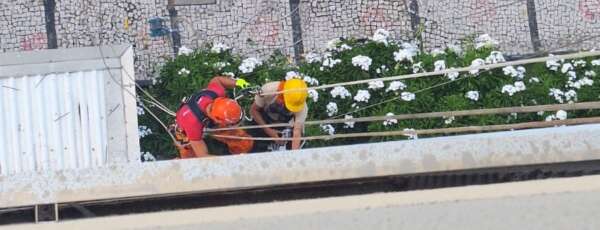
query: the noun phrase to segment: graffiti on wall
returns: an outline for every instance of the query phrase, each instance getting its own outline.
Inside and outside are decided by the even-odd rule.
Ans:
[[[476,24],[481,24],[487,22],[493,21],[496,18],[497,14],[497,7],[495,2],[494,1],[486,0],[475,0],[475,1],[468,18],[469,18]]]
[[[259,44],[267,46],[274,46],[278,45],[278,40],[280,33],[280,27],[277,21],[273,18],[269,16],[258,16],[252,25],[250,26],[249,31],[250,39],[254,41]]]
[[[20,44],[20,46],[21,50],[26,51],[45,49],[47,46],[48,41],[45,33],[36,33],[27,36],[21,39]]]
[[[392,20],[386,14],[386,10],[377,4],[376,6],[368,6],[364,12],[360,13],[359,18],[360,26],[365,29],[367,34],[373,34],[377,29],[381,28],[389,30],[392,24]]]
[[[579,0],[578,7],[578,11],[585,21],[593,21],[597,20],[600,16],[600,0]]]

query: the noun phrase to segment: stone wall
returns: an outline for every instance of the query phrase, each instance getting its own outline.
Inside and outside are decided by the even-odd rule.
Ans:
[[[22,0],[0,0],[0,51],[2,52],[36,50],[37,49],[46,49],[48,44],[47,40],[44,13],[44,7],[42,1]]]
[[[424,25],[424,31],[423,36],[427,47],[443,48],[447,44],[475,34],[488,34],[499,42],[502,50],[509,53],[526,53],[533,52],[533,48],[531,40],[529,27],[526,1],[479,0],[437,0],[435,1],[425,1],[419,8],[419,16],[420,20]]]
[[[205,5],[177,6],[178,17],[177,17],[183,45],[190,48],[195,48],[207,42],[219,42],[233,48],[235,52],[248,56],[266,56],[276,49],[281,49],[284,53],[289,54],[293,52],[292,27],[290,8],[288,0],[230,0],[228,1],[219,1],[215,4]]]
[[[322,50],[328,40],[338,37],[368,37],[378,28],[389,30],[394,38],[406,40],[420,34],[427,49],[438,48],[473,35],[487,33],[499,41],[502,50],[512,54],[532,53],[538,51],[559,51],[597,48],[600,38],[600,0],[352,0],[191,0],[185,1],[167,0],[0,0],[0,52],[24,51],[56,47],[61,48],[91,46],[102,44],[129,43],[135,48],[136,79],[151,79],[165,60],[172,57],[180,45],[195,48],[207,43],[222,42],[244,56],[264,57],[279,49],[290,57],[312,51]],[[151,32],[149,20],[157,18],[162,20],[166,30],[159,34]]]

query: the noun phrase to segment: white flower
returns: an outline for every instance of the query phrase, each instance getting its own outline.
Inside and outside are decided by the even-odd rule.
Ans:
[[[412,69],[413,67],[413,73],[417,73],[424,70],[422,66],[422,62],[417,62],[419,63],[413,64]]]
[[[186,75],[190,74],[190,71],[185,68],[183,68],[178,71],[178,75]]]
[[[308,97],[312,99],[314,101],[312,102],[317,102],[319,98],[319,94],[316,90],[312,89],[309,89],[308,92]]]
[[[544,111],[540,111],[536,113],[538,114],[536,115],[543,116],[545,112]]]
[[[341,42],[339,38],[335,38],[327,42],[327,49],[331,50],[335,50],[337,46],[337,44]]]
[[[455,118],[454,116],[446,117],[444,115],[443,120],[444,118],[444,123],[448,125],[452,123],[454,123],[452,122],[456,119]]]
[[[330,135],[334,135],[335,133],[335,129],[332,125],[328,124],[326,125],[321,125],[321,127],[322,131],[328,133]]]
[[[138,125],[139,137],[142,138],[143,138],[151,134],[152,134],[152,130],[146,126],[140,125],[139,127]]]
[[[577,81],[580,82],[581,85],[584,86],[589,85],[587,86],[592,86],[594,82],[593,80],[586,77],[583,78]]]
[[[256,58],[246,58],[248,59],[244,59],[238,69],[243,73],[249,73],[253,72],[256,67],[262,64],[262,63],[263,62]]]
[[[379,43],[384,43],[382,44],[388,45],[388,38],[390,35],[390,33],[384,29],[379,29],[377,30],[376,30],[372,38],[370,39],[372,40]]]
[[[326,106],[328,116],[330,116],[330,117],[336,114],[337,114],[338,110],[338,107],[336,103],[334,102],[329,102]]]
[[[563,93],[560,89],[552,88],[548,90],[550,90],[549,96],[553,96],[557,102],[562,103],[564,103],[562,96],[564,96],[564,91]]]
[[[312,86],[316,86],[319,85],[319,81],[315,78],[313,78],[307,75],[302,74],[303,78],[303,80],[307,83]]]
[[[444,55],[445,54],[444,50],[436,48],[431,51],[431,55],[434,57],[436,57],[440,55]]]
[[[557,61],[553,60],[548,60],[546,63],[547,68],[548,68],[553,71],[557,71],[558,69],[561,65]]]
[[[585,71],[584,75],[588,77],[592,77],[596,76],[596,72],[592,70],[588,71]]]
[[[343,61],[339,59],[333,59],[329,57],[326,57],[323,61],[323,67],[327,67],[332,68],[337,64],[341,63]]]
[[[346,128],[354,128],[354,126],[355,122],[353,121],[347,121],[349,122],[344,122],[345,125],[343,126]],[[353,119],[354,117],[350,115],[346,115],[345,114],[344,119]]]
[[[454,44],[449,44],[447,45],[447,49],[448,49],[454,53],[460,56],[462,55],[463,51],[462,47],[460,45]]]
[[[596,60],[591,61],[591,64],[594,66],[600,66],[600,59],[596,59]]]
[[[577,67],[585,67],[586,65],[587,64],[585,60],[575,60],[577,61],[573,61],[574,66]]]
[[[547,116],[545,119],[545,121],[549,121],[556,120],[557,119],[555,115],[549,115],[551,116]]]
[[[455,71],[456,72],[451,72],[446,74],[446,78],[447,77],[452,81],[456,80],[459,76],[459,72]],[[454,69],[455,68],[450,68],[450,70]]]
[[[465,96],[470,99],[474,101],[478,101],[479,97],[479,92],[477,91],[468,91]]]
[[[370,91],[364,90],[358,90],[356,95],[354,96],[354,100],[357,102],[368,102],[371,96],[369,92]]]
[[[564,93],[565,98],[568,102],[572,102],[577,101],[577,92],[573,90],[570,90]]]
[[[524,75],[526,71],[526,70],[524,67],[520,66],[515,69],[513,66],[507,66],[503,68],[503,72],[505,75],[513,77],[513,78],[522,79],[525,77]]]
[[[403,90],[407,87],[403,82],[399,81],[392,81],[388,87],[385,92],[394,91]]]
[[[486,64],[494,64],[504,62],[506,61],[502,53],[503,52],[497,51],[492,51],[489,56],[485,59]]]
[[[573,65],[570,63],[566,63],[562,65],[561,71],[562,73],[566,73],[574,69]]]
[[[482,59],[478,58],[478,59],[473,60],[471,65],[469,66],[474,68],[480,66],[485,65],[485,61]],[[469,71],[470,73],[474,75],[478,75],[479,71],[479,69],[473,69]]]
[[[380,80],[376,81],[372,81],[368,83],[368,89],[380,89],[385,87],[384,82]]]
[[[531,77],[533,78],[529,79],[529,82],[532,83],[539,83],[540,82],[539,78],[535,77]]]
[[[137,108],[137,115],[140,116],[138,115],[143,115],[145,114],[145,110],[143,109],[144,108],[138,105]]]
[[[178,55],[189,55],[193,53],[193,50],[188,48],[184,46],[181,46],[178,51]]]
[[[380,74],[383,73],[387,72],[388,70],[388,68],[384,65],[382,65],[382,66],[376,69],[376,73]]]
[[[214,53],[220,53],[229,49],[229,47],[224,44],[220,43],[216,43],[215,45],[214,43],[211,49],[211,52]]]
[[[441,71],[446,69],[446,65],[444,60],[439,60],[434,62],[434,71]]]
[[[345,88],[342,86],[333,87],[335,88],[330,91],[331,96],[334,98],[341,97],[339,98],[344,99],[347,97],[352,97],[351,93]]]
[[[383,125],[386,126],[391,126],[398,123],[398,120],[396,119],[388,119],[384,121],[383,120]],[[387,113],[386,115],[387,117],[394,116],[394,114],[392,113]]]
[[[567,74],[568,75],[570,80],[575,80],[577,77],[577,75],[575,71],[568,71]]]
[[[403,48],[396,52],[394,52],[394,60],[398,62],[400,62],[406,60],[413,62],[413,58],[417,55],[419,51],[418,47],[414,44],[408,43],[403,43],[402,46]]]
[[[526,88],[525,84],[521,81],[516,81],[514,84],[515,87],[518,92],[526,90]]]
[[[405,101],[411,101],[415,100],[416,97],[414,93],[408,92],[402,92],[401,95],[401,99]]]
[[[365,71],[368,71],[370,66],[372,62],[372,59],[366,56],[360,55],[357,56],[352,58],[352,62],[353,66],[359,67]]]
[[[146,152],[142,154],[142,156],[145,162],[152,161],[156,161],[156,159],[150,152]]]
[[[222,75],[231,77],[231,78],[235,77],[235,74],[231,72],[223,72]]]
[[[299,79],[301,78],[300,73],[299,73],[295,71],[289,71],[286,73],[285,80],[295,79],[293,78]]]
[[[560,110],[556,112],[556,118],[559,120],[566,120],[567,118],[567,112],[562,110]]]
[[[417,135],[415,130],[410,128],[406,128],[402,131],[407,132],[403,135],[407,136],[410,139],[418,139],[418,135]]]
[[[506,85],[502,88],[501,92],[504,93],[509,94],[507,95],[512,96],[517,92],[518,92],[517,88],[515,86],[511,85]]]
[[[308,64],[319,62],[323,61],[320,55],[316,53],[311,52],[307,54],[306,53],[305,59]]]
[[[496,46],[499,44],[498,41],[497,41],[493,39],[487,34],[483,34],[481,35],[475,39],[475,48],[478,49],[486,47],[484,48],[491,48]]]
[[[338,50],[340,51],[351,50],[352,48],[352,47],[346,44],[342,44]]]
[[[512,66],[507,66],[502,69],[504,74],[505,75],[513,77],[517,77],[518,75],[518,73],[516,69]]]
[[[231,64],[227,62],[216,62],[212,65],[216,68],[220,70],[221,69]]]
[[[516,76],[520,79],[523,79],[524,77],[524,73],[525,75],[526,71],[525,67],[521,66],[518,66],[516,70],[517,70],[518,76]]]

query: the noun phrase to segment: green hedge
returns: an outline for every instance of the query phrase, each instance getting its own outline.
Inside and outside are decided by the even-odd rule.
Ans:
[[[505,57],[495,49],[496,42],[487,35],[464,41],[457,45],[450,45],[444,50],[423,51],[417,44],[396,42],[388,39],[387,31],[378,30],[372,38],[328,41],[328,49],[322,54],[306,54],[305,61],[297,66],[290,64],[289,59],[277,52],[253,68],[240,68],[244,61],[252,61],[233,54],[230,49],[218,44],[198,49],[189,54],[182,54],[164,66],[156,83],[148,88],[149,92],[172,110],[176,110],[182,98],[202,88],[212,76],[227,74],[244,78],[253,84],[259,85],[270,80],[282,80],[293,71],[299,73],[312,85],[319,85],[390,76],[433,71],[437,68],[442,70],[442,60],[446,68],[460,68],[479,62],[501,62]],[[333,97],[330,89],[318,90],[318,98],[313,95],[309,100],[309,120],[320,120],[330,118],[390,99],[398,98],[352,114],[353,117],[380,116],[390,113],[402,114],[516,106],[524,106],[576,102],[595,101],[600,95],[597,72],[600,72],[600,59],[595,57],[578,60],[566,60],[487,70],[481,70],[476,74],[462,73],[452,82],[449,75],[406,80],[392,84],[407,86],[396,90],[388,89],[392,82],[378,83],[357,85],[344,87],[352,96],[344,98]],[[598,115],[598,111],[586,110],[572,112],[489,115],[483,116],[357,123],[351,128],[344,124],[336,124],[324,127],[312,126],[306,128],[306,135],[322,135],[335,129],[334,133],[346,133],[410,129],[424,129],[478,125],[504,124],[551,119],[562,119]],[[140,125],[153,131],[141,138],[142,151],[152,153],[160,159],[174,158],[176,154],[165,131],[145,112],[138,117]],[[307,147],[312,147],[403,139],[407,137],[341,139],[328,141],[310,141]],[[358,90],[370,95],[369,101],[355,101]],[[174,119],[154,108],[155,113],[160,114],[162,121],[173,122]],[[242,102],[246,107],[252,102],[248,99]],[[333,103],[337,104],[337,113],[333,114]],[[410,100],[410,93],[414,93],[414,100]],[[218,147],[216,143],[211,142],[211,146]],[[479,94],[476,101],[473,94]]]

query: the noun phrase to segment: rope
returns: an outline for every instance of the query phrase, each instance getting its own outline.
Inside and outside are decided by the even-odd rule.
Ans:
[[[222,138],[242,140],[269,141],[281,141],[304,140],[327,140],[343,138],[370,137],[400,136],[403,135],[407,136],[414,135],[450,134],[453,133],[479,132],[509,130],[513,130],[531,128],[535,128],[550,127],[562,125],[570,125],[585,124],[600,123],[600,117],[593,117],[589,118],[582,118],[551,121],[542,121],[513,124],[501,125],[479,126],[474,126],[451,128],[429,129],[422,130],[398,131],[366,132],[359,133],[341,134],[314,136],[295,138],[281,138],[259,137],[244,137],[224,135],[211,135],[218,138]]]
[[[523,113],[545,111],[551,111],[564,110],[568,111],[573,110],[596,109],[600,109],[600,101],[596,102],[588,102],[568,104],[558,104],[518,107],[510,107],[486,109],[464,110],[457,111],[437,112],[411,114],[407,114],[390,116],[376,116],[342,119],[334,119],[309,121],[297,124],[310,125],[333,124],[351,122],[360,122],[383,121],[393,119],[399,120],[418,119],[430,118],[447,117],[456,116],[454,117],[480,115],[502,114],[511,113]],[[213,129],[207,129],[206,132],[212,132],[228,130],[243,129],[271,128],[280,127],[290,127],[294,124],[284,123],[275,123],[277,124],[259,125]]]
[[[139,103],[165,130],[170,137],[174,144],[178,144],[175,138],[171,133],[168,128],[151,110],[142,103]],[[112,81],[119,85],[121,89],[128,93],[128,94],[134,98],[136,98],[135,93],[133,93],[127,88],[121,82],[117,80],[109,69],[107,71]],[[101,46],[97,46],[102,60],[106,68],[108,68],[109,67],[107,63],[103,52]],[[125,69],[125,73],[131,80],[131,77]],[[134,84],[139,87],[139,85],[135,82],[134,78]]]
[[[473,70],[502,68],[501,67],[520,65],[544,62],[551,60],[574,59],[600,55],[600,51],[586,51],[588,52],[583,52],[560,55],[526,59],[486,65],[470,67],[465,67],[454,69],[447,69],[438,71],[417,73],[415,74],[400,75],[387,77],[368,79],[353,81],[330,84],[322,85],[323,86],[310,87],[306,89],[293,89],[278,91],[276,92],[264,93],[261,95],[276,95],[288,92],[296,92],[310,90],[314,90],[332,88],[340,86],[346,86],[350,85],[363,84],[375,81],[388,81],[420,78],[424,77],[442,75],[457,72],[465,72]]]

